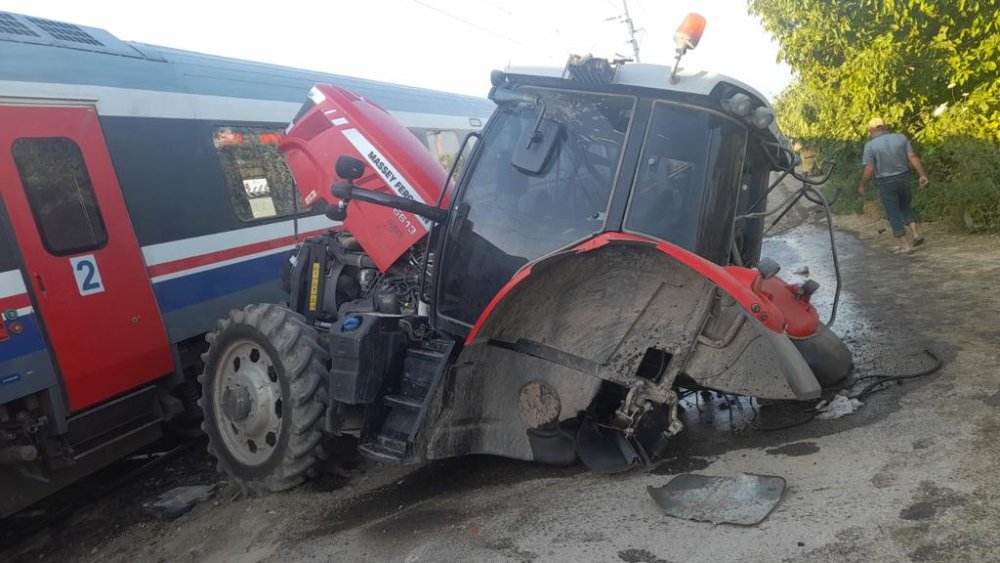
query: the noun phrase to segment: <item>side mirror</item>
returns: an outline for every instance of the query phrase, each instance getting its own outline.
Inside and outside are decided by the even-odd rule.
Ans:
[[[347,155],[342,155],[337,158],[335,168],[336,174],[343,179],[352,182],[362,177],[365,167],[365,162]]]
[[[525,129],[511,158],[511,164],[526,174],[535,175],[540,174],[546,167],[551,159],[563,133],[563,127],[561,123],[550,119],[542,119],[534,129]]]

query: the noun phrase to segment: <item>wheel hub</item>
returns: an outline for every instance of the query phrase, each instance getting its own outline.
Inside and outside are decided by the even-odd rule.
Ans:
[[[219,366],[213,395],[216,426],[230,454],[245,465],[257,465],[266,461],[273,452],[282,428],[283,405],[280,385],[273,363],[263,347],[249,340],[240,340],[230,345]]]
[[[240,422],[246,419],[250,414],[252,407],[252,399],[249,391],[242,387],[231,388],[231,387],[224,390],[222,400],[223,414],[230,420],[236,422]]]

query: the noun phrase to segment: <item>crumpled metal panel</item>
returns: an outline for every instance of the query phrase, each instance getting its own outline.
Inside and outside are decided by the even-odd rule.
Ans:
[[[534,460],[527,431],[534,429],[532,411],[541,406],[523,402],[535,395],[524,391],[532,386],[546,387],[546,406],[559,406],[557,414],[547,412],[545,419],[561,423],[588,411],[606,381],[628,389],[633,406],[669,404],[676,396],[673,390],[676,376],[685,374],[701,386],[721,391],[773,399],[809,399],[819,395],[820,388],[804,360],[786,335],[769,331],[735,305],[727,315],[718,288],[688,266],[647,244],[614,243],[583,253],[562,253],[534,265],[530,275],[501,300],[480,328],[474,341],[462,350],[433,404],[437,406],[429,415],[422,441],[428,459],[480,453]],[[650,348],[666,353],[670,358],[661,375],[653,378],[639,376],[639,365]]]
[[[681,474],[662,487],[648,487],[648,492],[667,515],[679,518],[716,523],[728,523],[746,526],[756,525],[763,521],[779,503],[787,483],[783,477],[747,474],[731,477],[709,476],[690,474]]]

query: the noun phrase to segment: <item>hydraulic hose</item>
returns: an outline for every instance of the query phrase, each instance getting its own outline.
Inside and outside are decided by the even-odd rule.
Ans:
[[[764,152],[775,168],[782,169],[782,175],[768,189],[762,197],[749,209],[754,209],[758,203],[769,194],[785,176],[790,175],[802,182],[802,187],[775,209],[783,209],[778,217],[772,222],[765,233],[775,226],[792,208],[803,197],[823,207],[826,216],[836,280],[835,292],[830,315],[826,324],[829,328],[835,323],[841,291],[842,281],[830,207],[831,203],[827,201],[825,197],[816,187],[825,183],[831,176],[835,166],[831,166],[819,180],[813,180],[800,175],[794,169],[794,154],[787,148],[778,145],[778,150],[786,155],[789,163],[788,167],[782,167],[777,158],[765,149]],[[768,216],[771,212],[745,214],[736,219]],[[840,189],[834,197],[834,202],[839,198]],[[762,144],[768,144],[761,139]]]
[[[838,255],[837,251],[830,207],[824,196],[819,190],[812,186],[802,186],[803,193],[813,193],[820,200],[826,215],[830,240],[831,252],[835,272],[836,282],[835,292],[829,319],[826,324],[829,328],[835,321],[840,298],[842,281]]]

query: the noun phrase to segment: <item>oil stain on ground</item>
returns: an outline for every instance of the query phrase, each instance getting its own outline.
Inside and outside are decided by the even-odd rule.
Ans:
[[[819,446],[814,442],[797,442],[766,450],[766,454],[773,455],[800,456],[810,455],[819,452],[820,450]]]
[[[458,495],[483,488],[514,484],[537,479],[573,477],[587,471],[582,465],[566,466],[551,466],[486,456],[466,456],[431,463],[415,471],[396,483],[364,493],[342,504],[315,528],[306,532],[299,540],[324,536],[374,523],[388,517],[408,519],[403,513],[408,509],[429,500],[443,501]],[[434,518],[429,515],[428,523],[445,524],[456,515],[448,513],[442,518]]]
[[[967,502],[967,497],[947,487],[940,487],[930,481],[923,481],[914,497],[914,503],[900,511],[899,517],[904,520],[914,521],[930,519],[945,509],[963,505]]]
[[[705,458],[697,457],[688,457],[680,456],[661,462],[649,472],[658,475],[672,475],[705,469],[713,462]]]
[[[983,400],[984,404],[991,407],[1000,407],[1000,390],[992,395],[984,399]]]
[[[644,549],[626,549],[628,550],[619,551],[618,555],[621,560],[627,563],[670,563],[669,561],[658,557]]]

